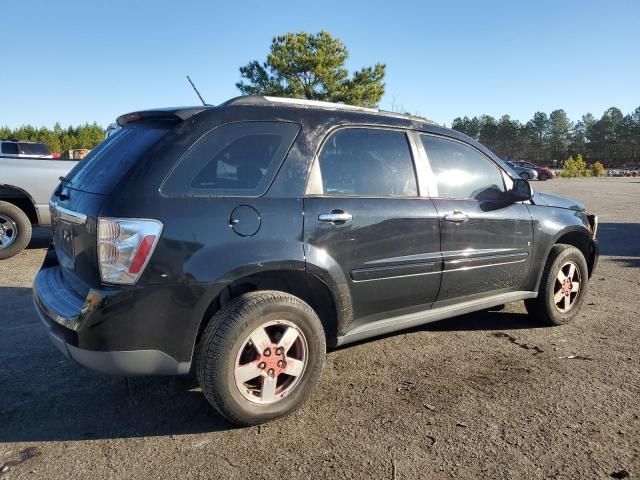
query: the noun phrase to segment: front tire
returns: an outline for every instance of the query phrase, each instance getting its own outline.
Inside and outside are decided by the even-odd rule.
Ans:
[[[530,175],[528,173],[524,172],[520,174],[520,177],[525,180],[529,181],[530,179]]]
[[[572,322],[579,312],[587,293],[588,281],[588,269],[586,261],[581,251],[571,245],[557,244],[552,248],[548,258],[542,275],[537,298],[525,300],[525,305],[529,314],[548,325],[563,325]]]
[[[196,357],[196,376],[205,396],[211,405],[223,416],[234,423],[246,426],[260,424],[287,415],[295,410],[308,398],[319,378],[323,367],[326,351],[325,335],[321,322],[311,307],[299,298],[280,291],[259,291],[244,294],[234,299],[217,312],[206,327],[198,346]]]
[[[539,180],[541,181],[545,181],[549,179],[548,175],[544,173],[542,173],[541,175],[540,173]]]
[[[26,248],[31,239],[32,233],[32,228],[30,220],[22,210],[11,203],[0,201],[0,260],[7,259],[16,255]]]

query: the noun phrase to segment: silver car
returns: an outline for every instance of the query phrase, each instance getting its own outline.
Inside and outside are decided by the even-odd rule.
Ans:
[[[505,161],[520,177],[526,180],[538,180],[538,175],[537,171],[533,168],[525,167],[517,165],[510,161]]]

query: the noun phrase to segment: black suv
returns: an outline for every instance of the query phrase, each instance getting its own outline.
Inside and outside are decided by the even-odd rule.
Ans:
[[[34,283],[34,303],[55,345],[74,361],[100,372],[130,375],[195,373],[208,401],[229,420],[246,425],[267,421],[292,411],[310,394],[321,373],[327,345],[336,346],[524,298],[528,311],[542,322],[557,325],[574,320],[585,298],[588,279],[597,263],[597,218],[573,201],[531,191],[530,185],[488,150],[463,134],[411,117],[351,106],[249,95],[216,106],[144,111],[124,115],[117,120],[121,128],[96,148],[61,181],[51,200],[55,247],[50,248]]]

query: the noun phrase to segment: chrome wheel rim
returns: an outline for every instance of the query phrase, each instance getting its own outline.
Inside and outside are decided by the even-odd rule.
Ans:
[[[12,245],[17,237],[18,231],[16,223],[10,218],[4,215],[0,215],[0,250],[7,248]]]
[[[275,403],[289,395],[299,383],[305,371],[308,359],[308,347],[306,338],[301,330],[292,322],[285,320],[276,320],[265,323],[258,327],[245,339],[238,352],[234,366],[234,382],[241,395],[250,402],[263,405]]]
[[[568,261],[560,268],[556,277],[554,287],[554,303],[556,308],[562,313],[566,313],[570,311],[576,303],[580,295],[581,279],[580,270],[576,263],[572,261]]]

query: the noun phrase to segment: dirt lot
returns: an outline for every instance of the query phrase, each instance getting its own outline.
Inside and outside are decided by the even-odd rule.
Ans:
[[[185,378],[113,378],[96,375],[64,359],[48,341],[31,305],[31,281],[40,265],[48,239],[47,230],[39,231],[31,248],[14,259],[0,262],[0,466],[0,478],[234,478],[543,478],[586,479],[640,476],[640,237],[640,179],[585,179],[536,182],[538,190],[579,198],[600,215],[601,261],[591,283],[587,304],[575,325],[540,329],[526,317],[522,303],[509,305],[502,311],[463,316],[329,353],[322,379],[310,401],[290,418],[264,426],[242,429],[232,427],[213,413],[199,391]]]

